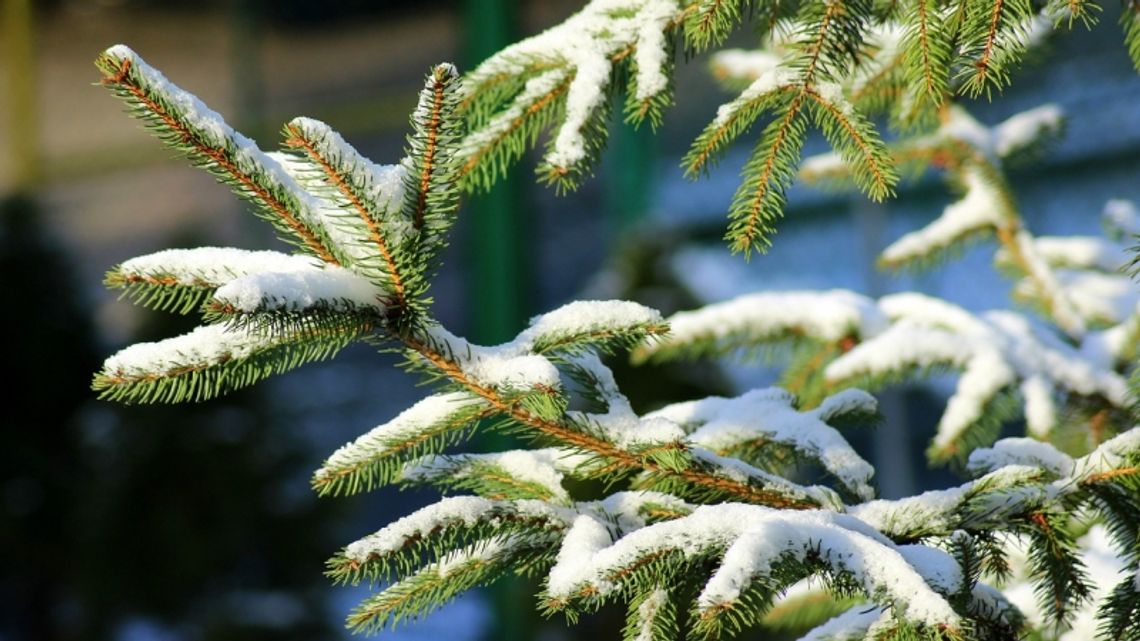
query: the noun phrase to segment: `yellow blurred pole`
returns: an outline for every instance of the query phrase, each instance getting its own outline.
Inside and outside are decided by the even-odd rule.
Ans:
[[[33,44],[33,17],[31,0],[1,0],[3,4],[1,45],[8,72],[6,80],[9,121],[4,128],[7,132],[7,151],[14,164],[13,192],[27,192],[39,180],[41,167],[38,140],[38,127],[36,109],[35,74],[35,60]]]

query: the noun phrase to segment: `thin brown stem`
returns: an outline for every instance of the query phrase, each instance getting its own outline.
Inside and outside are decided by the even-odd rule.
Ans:
[[[450,379],[489,402],[496,410],[512,419],[562,443],[591,452],[619,463],[626,469],[640,468],[651,472],[678,477],[690,484],[732,495],[743,501],[788,509],[814,509],[820,506],[809,500],[792,498],[744,483],[691,469],[675,470],[622,449],[611,443],[580,431],[561,422],[540,417],[505,399],[493,388],[482,384],[468,376],[460,366],[428,344],[407,333],[400,337],[404,343]]]

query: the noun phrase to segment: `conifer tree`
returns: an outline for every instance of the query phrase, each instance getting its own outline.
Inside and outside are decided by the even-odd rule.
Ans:
[[[447,496],[344,547],[328,561],[333,581],[376,587],[348,618],[349,628],[370,633],[425,615],[465,590],[514,574],[541,578],[536,607],[571,621],[614,601],[629,609],[624,639],[732,638],[761,625],[814,625],[801,639],[993,640],[1094,633],[1103,639],[1140,639],[1140,421],[1136,406],[1140,303],[1126,250],[1140,229],[1137,211],[1118,201],[1107,207],[1111,238],[1038,238],[1027,229],[1003,170],[1006,160],[1031,151],[1061,129],[1058,110],[1046,107],[985,128],[954,102],[954,97],[996,94],[1043,31],[1096,22],[1099,7],[1091,2],[951,1],[781,3],[722,0],[595,0],[560,26],[507,48],[463,77],[447,63],[430,70],[411,120],[405,158],[394,165],[373,165],[325,123],[299,117],[284,126],[282,152],[265,152],[121,44],[97,58],[104,82],[159,138],[234,189],[293,246],[293,253],[216,248],[163,251],[125,261],[107,273],[107,284],[142,305],[202,317],[202,326],[184,336],[130,347],[107,359],[93,383],[103,398],[130,403],[202,401],[334,354],[355,340],[404,355],[403,368],[434,386],[435,392],[331,454],[311,480],[320,495],[351,495],[385,485],[436,487]],[[761,50],[718,52],[713,71],[740,94],[722,106],[683,161],[688,174],[701,174],[734,141],[758,125],[757,142],[728,215],[728,245],[744,255],[765,249],[794,179],[853,186],[876,200],[891,195],[903,170],[942,170],[961,196],[929,225],[892,243],[880,259],[885,267],[925,268],[970,239],[993,237],[1018,297],[1033,311],[976,314],[916,292],[872,299],[847,291],[762,293],[665,318],[651,308],[624,301],[576,301],[534,318],[511,342],[478,346],[446,330],[432,315],[430,287],[464,192],[488,187],[551,128],[538,178],[566,191],[585,178],[604,146],[609,102],[623,92],[626,119],[655,126],[669,103],[674,58],[716,47],[745,19],[762,32]],[[970,479],[955,487],[895,500],[876,499],[872,466],[850,446],[843,432],[874,424],[878,409],[870,390],[944,369],[962,373],[929,450],[932,463],[953,465]],[[629,351],[637,362],[759,354],[791,357],[781,387],[677,402],[650,413],[636,413],[601,357]],[[477,455],[462,448],[477,429],[522,435],[529,447]],[[821,131],[835,152],[801,162],[800,149],[810,127]],[[1129,51],[1140,63],[1140,15],[1130,3],[1122,20]],[[1029,436],[997,440],[1002,425],[1022,416]],[[900,134],[888,144],[873,122],[884,116]]]

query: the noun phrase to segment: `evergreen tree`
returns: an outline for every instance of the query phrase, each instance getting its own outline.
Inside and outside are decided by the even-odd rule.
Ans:
[[[893,2],[755,3],[727,0],[595,0],[560,26],[504,50],[464,77],[446,63],[430,70],[412,119],[405,160],[390,166],[373,165],[324,123],[301,117],[285,125],[283,152],[265,152],[123,45],[110,48],[96,60],[104,81],[164,141],[235,189],[296,249],[292,254],[222,248],[170,250],[128,260],[110,271],[106,282],[145,306],[202,316],[204,324],[183,336],[132,346],[107,359],[93,384],[104,398],[131,403],[202,401],[335,353],[354,340],[405,355],[403,366],[437,391],[331,454],[311,482],[320,495],[349,495],[390,484],[434,487],[450,495],[347,546],[328,562],[334,582],[383,584],[349,616],[349,627],[369,632],[426,614],[462,591],[513,574],[542,578],[538,609],[574,620],[613,601],[629,608],[625,639],[729,638],[757,626],[814,626],[802,639],[1009,639],[1095,633],[1104,639],[1140,639],[1140,447],[1135,382],[1140,306],[1125,247],[1140,230],[1136,211],[1119,202],[1109,208],[1113,239],[1036,237],[1025,227],[1002,164],[1039,146],[1060,128],[1056,109],[1029,111],[991,129],[976,123],[953,99],[999,91],[1044,30],[1097,20],[1093,2]],[[626,118],[653,126],[669,104],[674,48],[693,53],[717,46],[746,16],[762,32],[762,50],[719,52],[713,68],[741,94],[721,107],[683,162],[689,173],[700,174],[735,140],[765,120],[729,213],[728,245],[746,255],[765,248],[796,176],[854,186],[876,200],[891,194],[902,170],[941,169],[962,196],[929,225],[896,241],[881,256],[886,267],[924,266],[969,240],[992,235],[1001,247],[996,256],[1037,318],[1006,310],[979,315],[914,292],[874,300],[845,291],[764,293],[666,318],[631,301],[577,301],[535,318],[512,341],[496,346],[477,346],[446,330],[432,315],[430,286],[463,192],[488,187],[552,126],[539,177],[564,191],[580,183],[604,147],[609,102],[624,89]],[[875,499],[872,467],[850,446],[843,432],[876,422],[875,388],[944,369],[962,372],[929,450],[933,464],[950,464],[972,478],[958,486],[896,500]],[[640,362],[746,354],[791,355],[783,387],[679,402],[642,415],[634,411],[601,356],[627,350]],[[461,450],[476,429],[521,435],[532,447],[475,455]],[[801,162],[800,150],[809,127],[820,130],[835,152]],[[1122,18],[1130,52],[1140,61],[1140,14],[1129,4]],[[1029,437],[998,439],[1001,426],[1023,415]],[[886,144],[871,119],[883,115],[900,133]]]

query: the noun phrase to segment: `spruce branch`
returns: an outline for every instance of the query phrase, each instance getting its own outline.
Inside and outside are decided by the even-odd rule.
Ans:
[[[167,250],[130,259],[107,272],[103,283],[111,289],[122,289],[122,296],[130,299],[137,304],[159,310],[187,314],[199,310],[203,302],[212,296],[215,290],[239,278],[265,272],[293,272],[317,269],[321,263],[308,257],[288,255],[271,251],[250,251],[231,248],[196,248]]]
[[[741,20],[742,14],[755,9],[753,0],[698,0],[690,3],[684,14],[684,33],[686,46],[695,51],[703,51],[711,46],[720,45]]]
[[[370,490],[392,482],[401,476],[405,464],[426,455],[434,454],[466,439],[480,420],[492,415],[488,404],[467,394],[452,393],[429,396],[390,421],[373,429],[334,452],[314,474],[311,484],[320,495],[346,495]]]
[[[249,139],[230,128],[219,115],[206,107],[193,96],[177,87],[126,47],[121,45],[107,49],[95,62],[104,75],[102,83],[128,104],[133,115],[141,119],[168,146],[188,156],[194,164],[205,169],[233,188],[237,195],[252,202],[261,216],[275,226],[284,240],[327,263],[338,265],[343,263],[343,253],[331,240],[316,211],[317,206],[310,197]]]
[[[938,3],[928,0],[916,0],[906,8],[905,33],[901,46],[907,99],[914,105],[901,119],[905,121],[922,121],[922,113],[932,111],[941,106],[950,92],[948,79],[953,46],[951,21],[941,15]]]
[[[812,345],[837,344],[849,349],[864,338],[881,332],[889,322],[872,299],[844,290],[831,290],[822,292],[796,291],[748,294],[731,300],[705,306],[698,310],[677,313],[668,319],[670,334],[658,340],[637,345],[632,354],[633,363],[657,362],[737,355],[747,357],[765,353],[769,348],[786,344],[795,347],[807,342]]]
[[[485,400],[498,412],[541,436],[553,439],[556,443],[592,454],[610,462],[620,469],[643,469],[690,490],[720,496],[730,496],[742,501],[789,508],[806,509],[820,505],[819,499],[787,482],[771,485],[772,477],[757,470],[752,474],[742,475],[715,460],[694,461],[680,469],[654,456],[660,452],[637,453],[636,448],[625,448],[595,433],[588,424],[583,425],[568,417],[559,418],[545,417],[515,403],[498,389],[476,379],[453,357],[454,351],[435,344],[431,338],[404,337],[405,344],[440,373],[473,394]]]
[[[303,153],[305,158],[319,169],[322,180],[310,182],[329,200],[355,214],[354,228],[358,222],[376,252],[372,261],[357,260],[358,268],[376,284],[389,293],[392,308],[405,308],[409,303],[402,272],[411,268],[403,247],[408,222],[401,209],[405,167],[401,165],[383,167],[375,165],[363,157],[326,124],[307,118],[296,118],[285,126],[285,145]]]
[[[654,586],[630,600],[623,635],[624,641],[670,641],[679,637],[679,629],[677,619],[677,605],[667,588],[660,586]]]
[[[105,399],[128,403],[173,403],[206,400],[227,392],[254,384],[272,375],[288,371],[306,363],[330,358],[355,339],[372,331],[374,326],[365,324],[326,333],[308,330],[295,334],[266,335],[218,325],[204,326],[182,336],[154,343],[140,343],[127,348],[108,359],[94,378],[92,386]]]
[[[562,24],[498,52],[467,76],[461,107],[473,115],[474,126],[460,147],[464,189],[485,189],[535,143],[539,133],[556,120],[560,122],[538,171],[539,177],[563,190],[575,189],[604,148],[609,100],[616,84],[613,80],[628,68],[631,73],[626,111],[632,122],[659,121],[661,107],[667,104],[672,64],[671,32],[682,23],[689,8],[680,8],[675,0],[595,0]]]
[[[808,640],[844,634],[899,640],[1017,639],[1026,623],[1007,598],[983,581],[1009,574],[1002,537],[1026,541],[1030,582],[1053,621],[1078,620],[1096,597],[1082,553],[1079,519],[1098,518],[1131,565],[1139,563],[1140,427],[1125,431],[1134,401],[1124,381],[1126,345],[1139,325],[1126,309],[1102,332],[1071,331],[1079,348],[1011,313],[975,315],[940,301],[905,293],[876,301],[847,292],[765,294],[666,319],[648,307],[620,301],[580,301],[538,316],[509,343],[481,347],[454,335],[431,318],[426,292],[454,217],[460,183],[488,158],[504,164],[534,141],[536,117],[562,120],[550,154],[568,151],[563,136],[581,135],[582,159],[560,167],[573,183],[601,148],[604,104],[628,71],[627,114],[655,122],[667,100],[674,29],[696,29],[690,47],[719,43],[749,3],[594,0],[583,14],[627,30],[570,34],[591,50],[529,57],[522,46],[480,78],[492,102],[460,87],[451,65],[434,67],[413,117],[406,162],[394,168],[373,166],[325,124],[299,118],[286,125],[286,154],[263,154],[122,47],[105,54],[112,85],[194,158],[257,200],[261,184],[318,243],[297,240],[306,256],[219,250],[185,250],[126,261],[108,280],[142,302],[186,312],[198,307],[209,324],[185,336],[129,348],[108,360],[95,382],[106,397],[149,402],[202,398],[332,354],[353,339],[398,346],[408,368],[437,386],[437,392],[333,453],[312,479],[320,494],[349,494],[393,483],[475,493],[439,500],[349,545],[328,562],[334,582],[387,584],[349,615],[349,627],[370,633],[426,614],[464,590],[513,574],[546,577],[539,607],[574,618],[615,599],[628,602],[628,639],[722,638],[764,622],[783,592],[813,577],[840,603],[866,602],[807,633]],[[908,19],[905,8],[859,0],[799,6],[787,49],[760,61],[760,72],[718,129],[710,130],[704,164],[769,109],[775,117],[758,158],[773,165],[761,199],[783,200],[808,123],[820,128],[832,144],[837,164],[873,195],[890,191],[892,164],[941,165],[967,183],[978,177],[990,192],[1002,192],[1000,162],[1028,151],[1056,120],[1048,113],[1003,123],[1004,133],[981,130],[951,111],[941,130],[892,152],[883,145],[867,120],[905,92],[909,63],[897,48],[908,32],[891,21]],[[961,486],[897,500],[873,500],[872,470],[837,430],[875,420],[875,398],[847,387],[858,378],[876,384],[943,367],[964,370],[935,447],[939,456],[957,455],[977,478]],[[635,411],[598,355],[634,346],[638,359],[664,359],[792,347],[798,362],[787,377],[802,397],[775,388],[674,404],[643,416]],[[998,236],[1006,229],[1003,256],[1045,299],[1071,285],[1064,269],[1107,277],[1102,242],[1084,255],[1020,229],[1010,195],[1008,220],[985,219]],[[1079,459],[1031,439],[996,440],[999,427],[1023,406],[1031,434],[1044,438],[1058,422],[1085,422],[1099,446]],[[981,44],[989,85],[1023,45],[1009,42],[1022,22],[1003,13],[991,42]],[[477,429],[514,432],[545,447],[487,453],[453,451]],[[1137,603],[1119,587],[1100,612],[1103,630],[1127,630]],[[489,134],[473,162],[457,114],[463,110]],[[787,468],[802,461],[829,475],[839,489],[803,484]],[[966,23],[995,4],[972,0],[964,7]],[[580,501],[581,487],[566,480],[588,481],[601,500]],[[932,48],[918,65],[920,75],[939,66]],[[269,202],[262,212],[296,232]],[[925,88],[926,110],[945,97]],[[1079,321],[1093,317],[1073,296]],[[953,33],[963,48],[978,35]],[[508,113],[497,112],[493,101],[512,101]]]
[[[1127,0],[1123,5],[1120,21],[1127,49],[1135,68],[1140,72],[1140,4],[1133,0]]]
[[[404,211],[416,232],[415,255],[417,264],[434,264],[439,253],[446,245],[446,234],[455,221],[459,200],[459,189],[456,183],[459,169],[457,153],[463,131],[462,122],[456,113],[462,90],[457,70],[453,65],[443,64],[435,67],[426,80],[416,108],[411,117],[411,132],[408,137],[406,151],[410,163],[405,179],[405,196]],[[426,291],[426,280],[421,288]]]
[[[1032,2],[1025,0],[973,0],[965,3],[966,17],[961,29],[962,55],[969,61],[956,75],[962,82],[962,91],[974,98],[984,93],[989,97],[993,89],[1000,89],[1009,83],[1009,67],[1020,61],[1026,47],[1028,24],[1034,17],[1035,10]]]
[[[512,572],[516,566],[548,565],[553,556],[550,547],[553,537],[548,540],[490,539],[478,542],[451,553],[437,562],[406,577],[364,600],[347,616],[346,624],[352,631],[373,634],[385,628],[393,629],[400,624],[424,617],[447,603],[459,594],[474,587],[487,585]]]
[[[880,254],[879,265],[892,269],[924,267],[975,240],[992,234],[1002,249],[998,257],[1013,275],[1026,283],[1022,288],[1028,298],[1072,337],[1081,338],[1090,322],[1076,307],[1069,291],[1059,282],[1055,271],[1040,252],[1032,234],[1026,229],[1001,165],[1002,161],[1024,156],[1061,131],[1063,119],[1057,106],[1047,105],[1014,116],[992,128],[984,127],[955,105],[943,111],[941,126],[932,135],[909,139],[892,151],[895,162],[915,165],[918,172],[934,165],[943,168],[962,197],[944,209],[940,217],[922,229],[908,233],[891,244]],[[801,165],[800,176],[811,181],[837,183],[853,174],[832,155],[813,157]]]
[[[532,499],[564,504],[571,503],[570,495],[562,484],[566,475],[583,476],[578,469],[589,465],[589,459],[569,450],[554,448],[544,448],[533,450],[514,450],[484,454],[431,455],[410,463],[401,471],[399,481],[412,485],[432,485],[445,490],[467,490],[484,497],[497,500]]]

